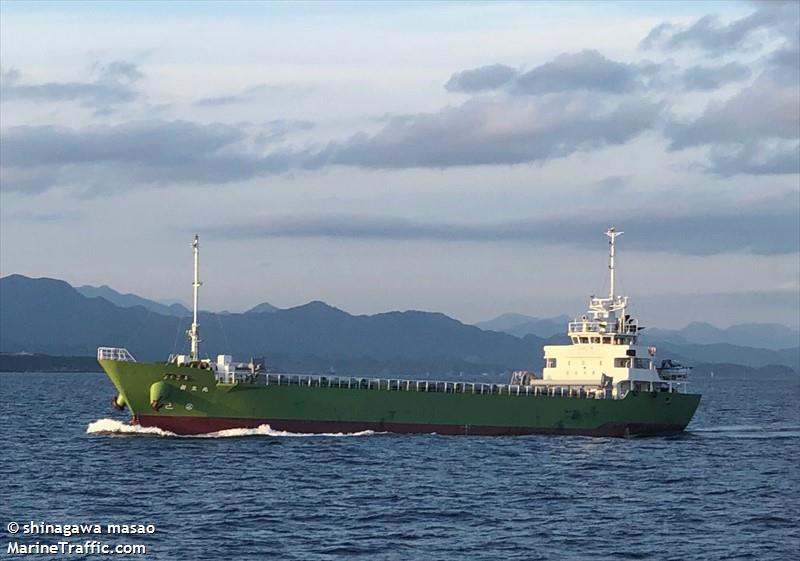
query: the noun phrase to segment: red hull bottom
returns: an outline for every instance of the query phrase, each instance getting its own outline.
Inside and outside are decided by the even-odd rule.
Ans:
[[[415,423],[390,423],[380,422],[271,419],[223,418],[215,417],[182,417],[142,415],[134,418],[134,422],[146,427],[155,427],[180,435],[193,435],[206,434],[229,429],[256,428],[262,425],[269,425],[273,430],[297,433],[317,434],[330,433],[352,433],[367,431],[413,434],[435,433],[445,435],[508,436],[531,435],[577,435],[601,437],[624,437],[642,435],[654,435],[675,434],[683,431],[685,427],[679,425],[632,423],[606,423],[595,428],[529,427],[509,426],[459,425]]]

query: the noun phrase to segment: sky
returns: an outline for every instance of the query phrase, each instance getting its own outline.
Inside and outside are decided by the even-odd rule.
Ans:
[[[607,292],[607,227],[626,232],[618,241],[618,281],[643,325],[677,328],[697,320],[724,326],[748,322],[800,323],[800,2],[512,2],[85,3],[4,1],[0,3],[0,273],[64,279],[74,285],[104,285],[158,300],[188,302],[191,295],[191,239],[196,232],[201,238],[202,308],[240,312],[264,301],[286,308],[318,299],[355,314],[412,309],[439,311],[471,324],[510,311],[540,317],[583,314],[588,296]]]

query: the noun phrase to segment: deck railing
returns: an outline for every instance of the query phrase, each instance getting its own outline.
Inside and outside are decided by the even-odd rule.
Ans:
[[[274,373],[249,375],[242,382],[261,385],[298,386],[340,389],[356,389],[378,391],[405,391],[486,395],[533,396],[550,396],[595,399],[622,399],[628,391],[615,395],[610,389],[604,390],[596,386],[584,384],[545,384],[527,385],[421,380],[365,378]],[[637,391],[647,391],[680,392],[685,382],[667,381],[642,383],[642,387],[637,387]]]
[[[126,348],[98,347],[97,352],[97,360],[110,360],[128,362],[136,362],[135,358],[131,354]]]
[[[616,335],[638,335],[638,325],[634,323],[625,324],[621,330],[616,329],[615,325],[604,322],[587,320],[585,321],[573,321],[568,323],[568,333],[580,334],[581,333],[598,334],[611,336]]]
[[[605,391],[594,386],[561,384],[547,385],[524,385],[416,380],[364,378],[329,376],[302,375],[273,373],[250,376],[241,382],[261,385],[296,386],[342,389],[356,389],[378,391],[410,391],[426,393],[444,393],[486,395],[529,396],[548,396],[593,399],[613,399],[624,396],[614,396],[611,391]],[[663,391],[674,392],[676,387],[665,382],[663,386],[659,383],[654,383],[651,391]]]

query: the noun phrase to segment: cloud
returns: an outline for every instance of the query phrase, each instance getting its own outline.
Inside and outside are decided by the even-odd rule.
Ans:
[[[708,146],[708,163],[699,166],[707,172],[724,176],[741,174],[760,175],[797,174],[800,167],[800,69],[800,4],[793,2],[759,2],[755,11],[748,16],[725,23],[710,15],[701,18],[686,27],[666,22],[655,27],[641,43],[642,48],[694,48],[714,56],[739,54],[743,50],[759,51],[760,55],[754,64],[758,69],[758,77],[732,97],[722,102],[712,100],[699,117],[686,120],[671,118],[664,130],[671,151],[696,146]],[[749,79],[751,71],[736,61],[717,66],[697,66],[684,71],[682,78],[686,90],[714,90],[728,83]]]
[[[540,162],[627,141],[652,127],[662,107],[639,98],[624,98],[608,104],[586,94],[544,99],[518,99],[510,101],[475,99],[434,113],[409,116],[389,122],[374,135],[358,134],[343,141],[331,142],[321,149],[292,149],[274,145],[294,130],[306,130],[314,124],[304,121],[273,121],[262,126],[251,124],[201,124],[185,121],[141,121],[79,129],[48,126],[20,126],[0,130],[0,151],[5,190],[26,193],[41,192],[57,184],[120,184],[120,176],[128,183],[164,184],[177,183],[222,184],[268,174],[338,165],[372,168],[431,168]]]
[[[71,222],[86,218],[86,213],[80,211],[68,210],[58,210],[60,211],[48,212],[18,211],[6,215],[3,219],[25,222],[37,222],[41,223],[50,222]]]
[[[657,66],[647,62],[641,66],[613,61],[595,50],[585,50],[575,53],[562,53],[551,61],[535,67],[527,72],[521,72],[502,64],[495,64],[462,71],[452,75],[444,87],[449,91],[456,92],[473,93],[503,88],[510,94],[533,95],[581,91],[593,91],[609,93],[627,93],[642,86],[640,78],[650,75]]]
[[[610,60],[595,50],[586,50],[573,54],[561,54],[552,61],[539,66],[519,76],[516,81],[516,86],[519,91],[528,94],[537,94],[573,91],[580,89],[594,91],[618,93],[628,92],[638,87],[637,70],[635,66]]]
[[[750,69],[739,63],[695,66],[681,71],[672,61],[626,63],[614,61],[593,50],[565,53],[524,73],[499,63],[453,74],[445,86],[451,91],[472,92],[501,91],[472,97],[461,104],[434,112],[405,115],[388,120],[377,132],[357,134],[316,147],[290,147],[283,143],[293,132],[311,130],[313,122],[277,119],[263,124],[201,124],[188,121],[139,121],[79,129],[39,126],[2,128],[2,173],[5,190],[27,193],[41,192],[55,185],[120,183],[112,179],[121,172],[131,187],[138,183],[162,185],[172,183],[223,184],[269,174],[334,166],[393,169],[540,163],[577,153],[627,143],[646,131],[663,127],[666,102],[657,101],[666,89],[710,90],[750,77]],[[777,69],[788,66],[795,51],[788,43],[764,59],[767,70],[743,91],[722,103],[711,103],[698,118],[684,120],[669,118],[663,130],[672,151],[697,146],[709,146],[708,161],[701,169],[719,175],[796,173],[795,155],[800,126],[798,85],[774,80]],[[128,91],[142,75],[134,64],[118,62],[92,68],[96,79],[77,92],[48,84],[22,86],[17,71],[6,72],[3,88],[17,95],[38,96],[86,96],[98,103],[106,87]],[[258,98],[278,86],[257,85],[235,95],[201,99],[194,104],[215,106]]]
[[[343,142],[330,144],[325,151],[330,163],[374,168],[443,167],[460,166],[533,163],[566,156],[575,152],[596,149],[603,146],[624,143],[652,127],[661,110],[660,105],[637,98],[628,98],[612,103],[605,103],[591,96],[575,95],[556,98],[502,100],[478,98],[469,100],[460,106],[446,108],[436,113],[422,114],[389,123],[379,132],[371,136],[358,134]]]
[[[645,216],[620,212],[620,216],[603,218],[583,217],[579,219],[533,220],[486,223],[461,223],[422,221],[389,216],[369,216],[353,214],[272,215],[211,227],[213,234],[233,238],[324,238],[383,241],[423,240],[446,242],[502,242],[595,247],[598,234],[603,231],[616,219],[616,226],[630,234],[625,243],[630,249],[701,255],[736,252],[772,255],[797,253],[800,249],[800,227],[796,213],[797,200],[795,194],[792,203],[777,211],[758,209],[727,209],[705,214],[689,214],[671,213],[666,208],[662,214],[652,213]]]
[[[25,168],[8,166],[4,163],[0,168],[0,186],[2,186],[2,191],[7,193],[14,192],[29,194],[37,194],[48,190],[56,183],[58,179],[56,171],[50,168]],[[3,160],[5,151],[4,142],[2,135],[0,135],[0,163]]]
[[[136,64],[125,61],[114,61],[107,64],[95,63],[91,68],[98,76],[97,80],[101,82],[108,82],[125,83],[130,84],[142,78],[143,74],[139,70]]]
[[[800,142],[745,142],[740,144],[716,146],[712,147],[709,153],[709,165],[705,166],[706,171],[723,176],[730,176],[739,174],[760,175],[772,175],[795,174],[800,173]]]
[[[285,140],[290,134],[299,131],[307,131],[311,130],[316,126],[313,122],[305,120],[292,120],[276,119],[264,123],[254,137],[254,143],[261,146],[278,142]]]
[[[684,122],[673,119],[665,128],[665,134],[670,142],[669,150],[679,150],[695,146],[710,145],[709,156],[710,164],[705,167],[706,171],[721,175],[751,174],[755,175],[774,174],[796,174],[800,165],[800,86],[786,86],[774,82],[763,74],[758,80],[725,102],[710,104],[698,118]]]
[[[96,62],[91,68],[92,79],[88,81],[25,83],[21,73],[13,68],[3,73],[0,82],[0,95],[3,101],[60,102],[75,102],[101,110],[106,110],[118,104],[130,103],[140,96],[133,84],[143,76],[136,65],[123,61],[115,61],[105,65]]]
[[[271,97],[283,97],[289,99],[296,99],[300,96],[304,96],[312,92],[314,88],[310,86],[297,84],[259,84],[248,87],[237,93],[227,94],[200,98],[195,101],[194,105],[200,107],[222,107],[239,104],[262,101],[266,98]]]
[[[772,52],[767,59],[767,71],[769,76],[776,82],[786,85],[797,85],[800,81],[800,44],[796,41],[793,43],[787,43],[780,48]]]
[[[496,89],[506,84],[518,75],[517,71],[509,66],[498,64],[494,64],[473,69],[467,70],[453,74],[445,85],[445,89],[452,92],[457,92],[472,93],[487,90],[491,90]]]
[[[509,95],[528,96],[585,91],[608,95],[628,94],[632,92],[650,92],[661,93],[667,90],[714,90],[732,82],[743,81],[751,76],[750,68],[736,62],[719,65],[699,65],[680,70],[672,60],[661,62],[643,61],[628,63],[611,60],[595,50],[586,50],[576,53],[565,53],[544,64],[522,73],[506,65],[496,64],[454,73],[444,86],[450,92],[475,93],[499,90]],[[791,53],[787,53],[780,60],[776,58],[776,64],[786,64]]]
[[[616,175],[614,176],[609,176],[595,183],[595,192],[607,195],[615,195],[620,193],[626,189],[631,184],[633,177],[632,175]]]
[[[672,143],[670,148],[677,149],[709,143],[744,142],[757,138],[773,137],[787,139],[796,139],[800,133],[800,89],[796,87],[786,88],[779,85],[763,77],[722,104],[713,103],[695,120],[683,123],[675,122],[666,131]]]
[[[195,105],[203,107],[214,107],[231,105],[240,103],[246,100],[244,97],[237,95],[224,95],[220,96],[217,96],[201,98],[194,102]]]
[[[260,174],[281,172],[314,164],[314,159],[306,154],[277,150],[265,155],[257,151],[243,127],[221,124],[200,124],[184,121],[165,121],[153,120],[79,129],[48,126],[24,126],[4,128],[0,134],[0,151],[3,168],[4,191],[31,192],[44,191],[58,183],[105,183],[110,186],[136,182],[159,184],[188,182],[218,184],[247,179]],[[274,132],[274,127],[251,127],[267,136]],[[254,144],[260,143],[257,134]]]
[[[708,15],[702,17],[690,25],[686,26],[665,22],[653,28],[640,44],[643,49],[664,49],[691,48],[703,50],[712,55],[724,55],[739,49],[758,46],[759,33],[778,34],[787,40],[796,42],[800,17],[800,9],[796,1],[776,2],[761,2],[753,13],[743,18],[726,23],[721,22],[716,16]]]
[[[688,90],[712,90],[717,89],[729,83],[745,80],[751,76],[751,71],[744,65],[735,62],[731,62],[726,64],[717,66],[695,66],[687,69],[683,72],[682,81],[684,88]]]

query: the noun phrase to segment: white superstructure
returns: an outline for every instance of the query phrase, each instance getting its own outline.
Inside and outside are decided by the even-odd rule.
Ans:
[[[531,380],[532,385],[577,387],[588,393],[594,392],[599,397],[622,398],[629,390],[646,391],[684,391],[686,381],[661,377],[654,363],[655,348],[637,344],[640,330],[639,322],[627,313],[628,297],[615,294],[615,241],[623,232],[611,228],[605,233],[609,238],[609,260],[610,290],[607,297],[590,296],[588,313],[569,323],[567,333],[571,341],[569,345],[549,345],[544,347],[544,367],[541,379]]]

